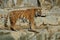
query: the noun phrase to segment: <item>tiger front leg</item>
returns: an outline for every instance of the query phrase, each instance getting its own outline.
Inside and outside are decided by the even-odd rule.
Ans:
[[[40,32],[36,31],[35,23],[34,22],[34,18],[33,17],[29,19],[29,24],[30,28],[29,31],[37,33],[38,33]]]

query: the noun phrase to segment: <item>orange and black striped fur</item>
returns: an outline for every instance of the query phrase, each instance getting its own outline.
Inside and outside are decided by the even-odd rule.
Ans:
[[[16,30],[20,28],[17,28],[15,24],[18,18],[24,18],[24,17],[29,20],[30,26],[30,27],[33,31],[35,29],[35,25],[34,20],[35,12],[38,12],[36,11],[40,10],[39,12],[41,13],[41,10],[42,9],[37,9],[33,8],[31,9],[21,10],[17,10],[11,11],[8,15],[10,19],[11,27],[13,30]]]

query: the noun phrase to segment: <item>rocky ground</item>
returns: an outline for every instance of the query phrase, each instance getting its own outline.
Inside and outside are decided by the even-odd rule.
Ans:
[[[42,12],[43,14],[41,15],[46,15],[46,17],[38,17],[34,18],[35,20],[37,30],[36,28],[36,30],[40,33],[35,33],[30,31],[29,32],[27,28],[28,28],[30,27],[26,25],[28,25],[28,23],[22,23],[21,20],[18,20],[16,24],[21,25],[22,28],[24,28],[24,30],[17,31],[13,31],[4,29],[4,21],[5,19],[4,18],[0,18],[0,40],[60,40],[60,8],[55,6],[56,7],[54,7],[50,10],[44,10],[43,8]],[[4,9],[0,9],[0,13],[3,14],[4,14],[8,13],[6,9],[2,10]],[[8,20],[8,24],[7,22],[8,26],[10,26],[9,19]],[[25,26],[22,26],[23,25]],[[1,28],[2,28],[2,29],[1,30]],[[5,30],[2,30],[3,29]]]

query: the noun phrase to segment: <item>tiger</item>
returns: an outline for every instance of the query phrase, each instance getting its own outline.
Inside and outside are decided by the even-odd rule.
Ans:
[[[9,12],[8,17],[9,15],[11,26],[10,28],[14,30],[20,30],[20,28],[15,25],[15,24],[17,20],[17,19],[21,18],[25,18],[24,17],[29,20],[29,25],[31,30],[35,30],[36,29],[35,26],[34,20],[35,14],[36,12],[40,12],[41,15],[41,8],[32,8],[32,9],[20,10],[16,10]]]

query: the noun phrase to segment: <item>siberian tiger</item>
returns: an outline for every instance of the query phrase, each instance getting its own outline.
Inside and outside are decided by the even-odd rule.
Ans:
[[[41,8],[32,8],[32,9],[20,10],[16,10],[12,11],[8,14],[10,19],[11,27],[11,29],[15,30],[19,29],[15,24],[18,18],[24,18],[24,17],[29,20],[29,23],[31,30],[35,30],[35,26],[34,19],[35,14],[37,11],[41,13]]]

